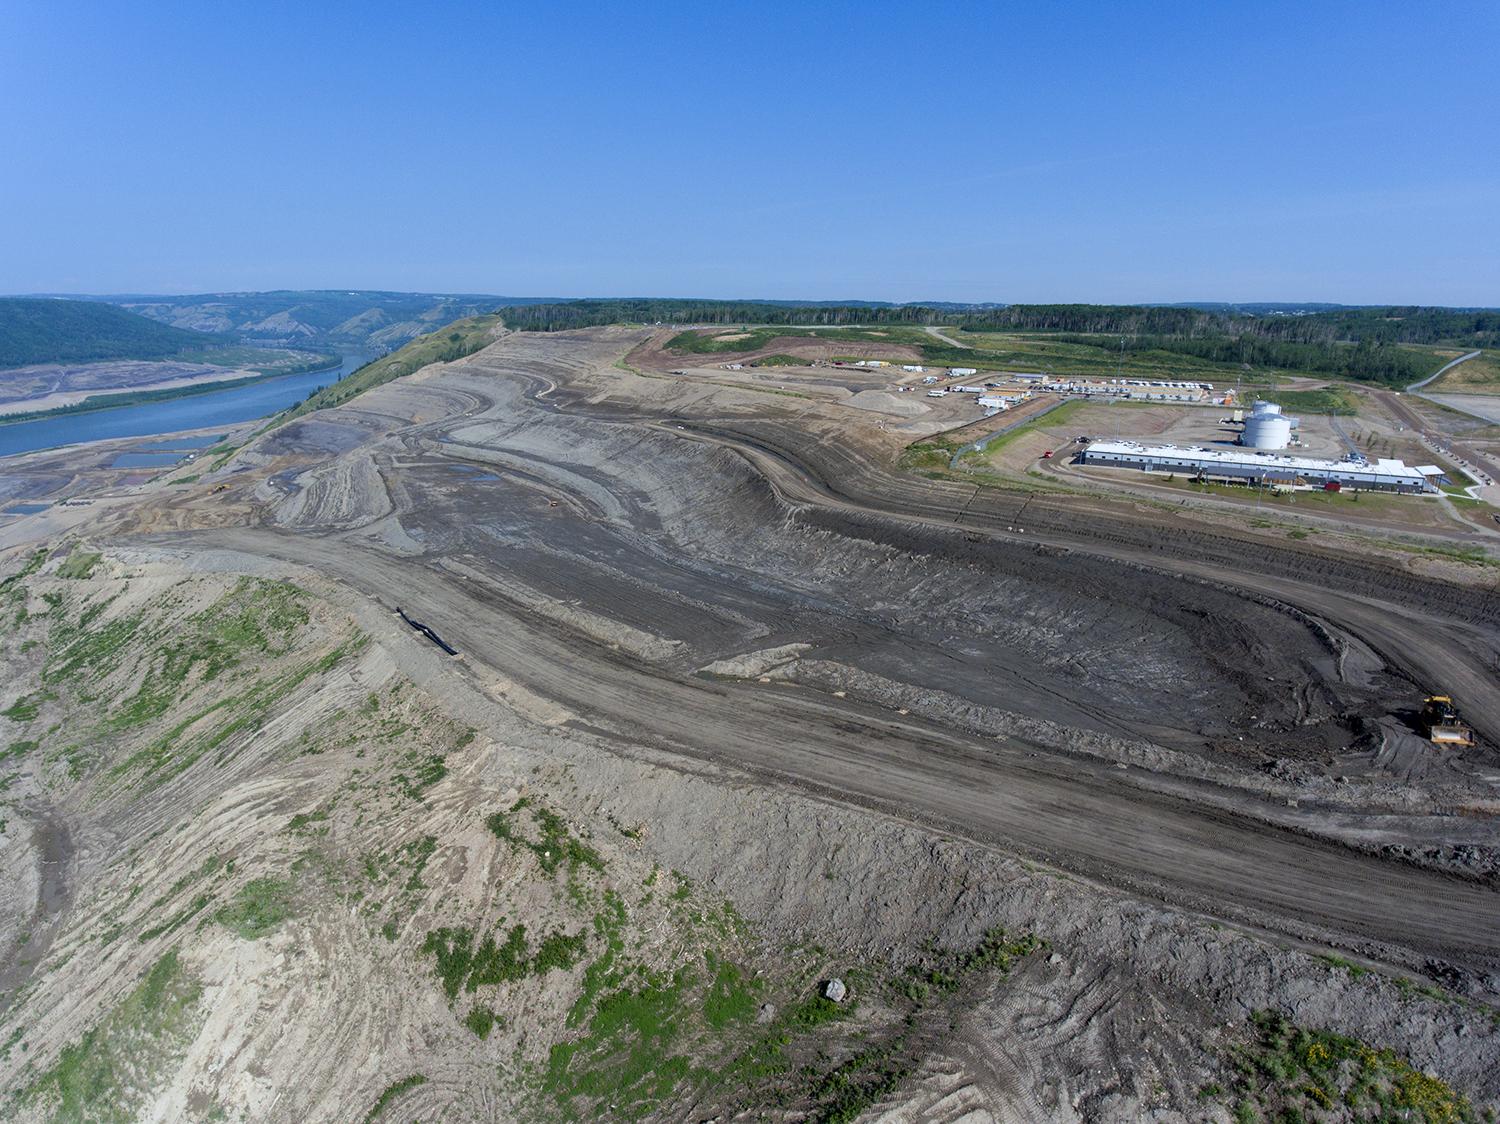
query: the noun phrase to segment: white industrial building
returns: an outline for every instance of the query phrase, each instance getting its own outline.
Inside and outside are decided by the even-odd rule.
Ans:
[[[1084,464],[1134,468],[1149,472],[1172,473],[1276,485],[1320,485],[1335,483],[1344,487],[1430,494],[1437,490],[1424,473],[1400,460],[1380,459],[1373,463],[1352,457],[1337,461],[1298,457],[1230,448],[1216,449],[1167,445],[1149,446],[1130,441],[1098,441],[1089,444],[1080,457]]]
[[[953,367],[948,370],[949,375],[955,377],[960,377],[979,373],[976,368],[962,367]]]

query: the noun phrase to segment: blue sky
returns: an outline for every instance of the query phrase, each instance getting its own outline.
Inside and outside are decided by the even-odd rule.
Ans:
[[[195,292],[222,289],[349,287],[531,294],[1048,301],[1309,300],[1500,305],[1500,95],[1493,76],[1500,3],[1298,3],[754,4],[80,3],[0,0],[0,292]]]

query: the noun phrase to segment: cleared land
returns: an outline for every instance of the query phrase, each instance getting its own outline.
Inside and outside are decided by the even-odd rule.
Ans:
[[[499,338],[466,358],[403,375],[256,438],[189,486],[154,485],[8,564],[4,656],[16,776],[8,792],[10,894],[3,1075],[20,1119],[47,1119],[77,1089],[168,1116],[206,1105],[267,1119],[638,1117],[996,1119],[1225,1119],[1241,1099],[1274,1110],[1316,1106],[1295,1065],[1264,1087],[1237,1087],[1233,1052],[1287,1050],[1282,1030],[1251,1012],[1291,1011],[1297,1023],[1392,1049],[1362,1097],[1433,1070],[1432,1098],[1462,1113],[1500,1097],[1497,849],[1500,592],[1488,567],[1207,516],[1201,511],[1059,488],[996,487],[935,466],[932,478],[896,467],[909,443],[946,426],[939,408],[905,418],[856,407],[859,394],[892,392],[890,374],[685,367],[662,334],[606,329]],[[1453,694],[1482,737],[1472,750],[1440,752],[1414,733],[1414,711],[1433,688]],[[1089,405],[1051,423],[1076,429],[1085,410],[1112,410],[1167,431],[1217,414]],[[1049,422],[995,450],[996,471],[1041,484],[1016,456]],[[857,1006],[834,1011],[815,991],[831,974],[850,981]],[[393,612],[397,605],[460,650],[451,659]],[[162,1001],[144,1018],[136,989],[152,982]]]

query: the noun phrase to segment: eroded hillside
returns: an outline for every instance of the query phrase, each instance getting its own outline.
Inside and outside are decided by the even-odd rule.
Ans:
[[[608,330],[547,339],[507,336],[472,358],[405,377],[253,440],[191,489],[151,490],[7,558],[0,570],[0,865],[0,1077],[6,1115],[23,1120],[1136,1120],[1404,1113],[1413,1120],[1478,1119],[1499,1094],[1489,749],[1440,758],[1399,730],[1430,666],[1472,669],[1490,634],[1489,594],[1345,559],[1325,589],[1318,558],[1242,547],[1255,587],[1137,555],[1126,522],[1092,527],[1103,547],[869,510],[837,490],[855,476],[799,477],[792,437],[839,457],[837,413],[735,388],[669,385],[612,365],[642,334]],[[1370,611],[1389,597],[1427,615],[1426,639],[1401,652],[1387,642],[1407,618]],[[1028,524],[1063,528],[1068,513],[1022,506]],[[916,486],[891,477],[890,494],[916,506]]]

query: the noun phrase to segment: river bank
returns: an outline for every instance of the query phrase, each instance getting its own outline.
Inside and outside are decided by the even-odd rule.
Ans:
[[[298,374],[244,377],[227,385],[188,387],[165,398],[150,397],[143,401],[54,413],[35,418],[0,423],[0,457],[111,438],[147,436],[236,424],[280,412],[364,365],[369,357],[362,354],[345,354],[338,365]],[[140,392],[142,396],[154,396],[155,390]]]

